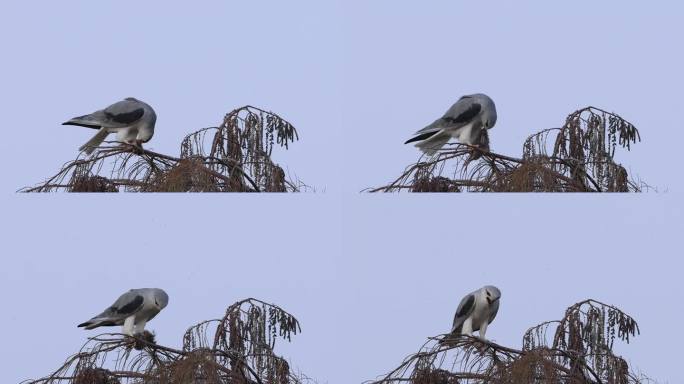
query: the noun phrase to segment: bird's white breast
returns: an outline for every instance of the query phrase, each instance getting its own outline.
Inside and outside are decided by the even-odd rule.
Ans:
[[[471,316],[472,320],[473,328],[475,329],[486,322],[488,322],[489,316],[489,306],[483,294],[477,294],[475,300],[475,307]]]
[[[138,131],[137,126],[129,126],[131,127],[117,128],[117,141],[127,143],[133,143],[137,137]]]
[[[460,142],[466,144],[473,145],[476,143],[471,142],[471,137],[472,131],[474,127],[474,123],[473,121],[460,128],[455,131],[452,135],[454,137]]]

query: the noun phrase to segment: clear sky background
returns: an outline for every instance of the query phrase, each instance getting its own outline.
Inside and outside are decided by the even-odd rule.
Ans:
[[[681,118],[684,58],[682,47],[684,4],[680,1],[658,1],[647,3],[632,1],[439,1],[410,2],[406,1],[351,1],[344,9],[345,18],[344,93],[345,114],[343,131],[354,151],[347,151],[345,158],[345,189],[352,191],[384,184],[399,175],[406,166],[418,158],[417,149],[403,143],[414,132],[438,118],[463,94],[485,92],[496,102],[498,117],[496,125],[490,132],[492,151],[517,156],[521,155],[524,138],[542,129],[561,126],[570,112],[589,105],[616,112],[639,128],[643,140],[631,152],[616,156],[630,171],[661,190],[684,190],[682,179],[672,178],[669,163],[683,139]]]
[[[339,188],[338,157],[331,148],[340,148],[342,51],[341,13],[334,3],[310,1],[298,2],[255,1],[245,5],[220,1],[207,1],[195,4],[178,1],[107,1],[103,2],[75,1],[54,2],[41,1],[3,5],[0,17],[4,53],[2,65],[3,104],[11,113],[6,127],[16,127],[11,138],[0,143],[4,157],[19,158],[39,152],[41,157],[9,171],[17,175],[6,188],[12,189],[37,183],[58,170],[60,165],[74,158],[78,148],[94,134],[92,129],[59,125],[71,117],[89,113],[129,96],[136,97],[153,105],[158,115],[154,138],[145,148],[177,155],[184,136],[201,128],[220,124],[226,114],[235,108],[249,104],[275,112],[298,128],[302,140],[290,146],[290,151],[275,151],[274,160],[284,164],[287,171],[321,191]]]
[[[429,336],[447,331],[460,297],[485,284],[497,284],[503,291],[501,312],[487,334],[496,341],[519,348],[523,331],[538,322],[559,318],[569,304],[590,297],[620,306],[638,320],[643,334],[620,351],[639,370],[662,382],[684,382],[676,357],[682,340],[669,321],[684,316],[678,305],[682,222],[681,168],[673,160],[683,139],[681,127],[684,9],[681,2],[580,1],[560,3],[521,1],[503,3],[352,1],[256,1],[243,6],[214,0],[190,5],[180,1],[36,2],[3,3],[0,19],[3,53],[0,75],[5,138],[0,144],[3,165],[1,233],[5,251],[0,261],[1,327],[5,332],[1,360],[11,362],[12,370],[0,371],[0,383],[47,375],[91,335],[74,326],[102,310],[130,287],[160,286],[171,295],[169,307],[149,324],[163,344],[180,347],[183,330],[199,321],[221,316],[226,306],[249,295],[279,304],[299,318],[304,331],[284,350],[297,368],[325,383],[357,383],[390,370]],[[295,196],[231,195],[25,196],[13,191],[54,174],[94,132],[89,129],[58,125],[72,116],[88,113],[131,95],[153,104],[159,116],[156,133],[147,148],[177,154],[181,138],[195,129],[218,124],[229,110],[247,103],[276,112],[297,126],[302,140],[273,156],[305,182],[327,193]],[[519,156],[524,138],[542,128],[559,126],[569,112],[589,104],[619,113],[639,128],[644,141],[618,157],[632,172],[654,186],[674,193],[639,196],[520,195],[458,196],[359,196],[358,190],[388,182],[419,156],[415,148],[401,144],[415,131],[441,115],[461,94],[482,91],[494,97],[500,117],[490,135],[494,151]]]

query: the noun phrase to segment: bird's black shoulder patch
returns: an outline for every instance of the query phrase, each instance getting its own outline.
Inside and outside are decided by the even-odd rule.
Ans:
[[[469,121],[479,114],[482,108],[479,103],[473,103],[470,107],[457,116],[455,117],[448,117],[446,116],[442,119],[453,124],[464,123]]]
[[[106,116],[115,122],[123,124],[129,124],[134,122],[140,119],[144,114],[144,108],[139,108],[130,112],[115,114],[110,113],[105,111]]]
[[[143,303],[144,298],[140,295],[137,295],[132,301],[120,308],[117,308],[116,311],[119,314],[129,314],[135,312]]]
[[[474,304],[475,299],[474,295],[469,295],[464,304],[458,311],[456,315],[457,317],[464,316],[470,311]]]
[[[406,144],[410,143],[427,139],[435,135],[438,131],[433,131],[435,132],[429,132],[421,134],[410,139],[405,142],[404,144]]]

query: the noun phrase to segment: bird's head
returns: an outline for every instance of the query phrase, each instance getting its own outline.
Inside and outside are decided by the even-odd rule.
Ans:
[[[160,310],[164,309],[168,304],[169,297],[168,296],[165,291],[159,289],[158,288],[154,295],[154,305]]]
[[[488,96],[484,94],[476,94],[472,96],[475,97],[482,106],[483,111],[482,114],[482,121],[484,129],[490,129],[496,124],[497,120],[497,116],[496,107],[492,99]]]
[[[483,288],[488,305],[489,304],[491,304],[499,300],[501,296],[501,292],[498,288],[494,286],[489,285],[484,287]]]
[[[143,129],[138,132],[137,139],[139,142],[146,143],[150,141],[154,133],[154,129],[156,124],[156,115],[154,111],[150,109],[150,110],[145,112],[148,114],[146,124],[148,129]]]
[[[146,143],[151,140],[154,133],[157,117],[156,113],[150,105],[138,100],[137,101],[142,104],[145,111],[142,119],[143,127],[139,131],[136,138],[139,143]]]
[[[485,130],[492,128],[496,123],[497,119],[497,114],[492,103],[492,109],[488,109],[484,114],[483,119],[483,125]]]

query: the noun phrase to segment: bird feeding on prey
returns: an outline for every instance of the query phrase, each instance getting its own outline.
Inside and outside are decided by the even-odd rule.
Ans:
[[[147,322],[154,318],[159,312],[167,306],[169,298],[164,290],[157,288],[142,288],[140,289],[132,289],[122,295],[109,307],[100,314],[83,323],[79,324],[78,327],[83,327],[88,330],[103,326],[115,326],[122,325],[122,333],[131,336],[142,333]]]
[[[496,108],[492,99],[484,94],[473,94],[463,96],[447,110],[443,116],[414,134],[414,137],[406,141],[405,144],[412,143],[427,155],[432,156],[440,149],[453,137],[461,143],[476,147],[482,150],[489,151],[489,142],[487,131],[495,125],[497,118]]]
[[[117,142],[130,144],[142,148],[142,144],[147,142],[153,137],[156,120],[156,114],[151,106],[134,98],[130,97],[87,115],[75,117],[63,123],[62,125],[72,125],[90,128],[98,130],[96,134],[87,142],[78,149],[90,155],[106,138],[111,133],[115,133]]]

